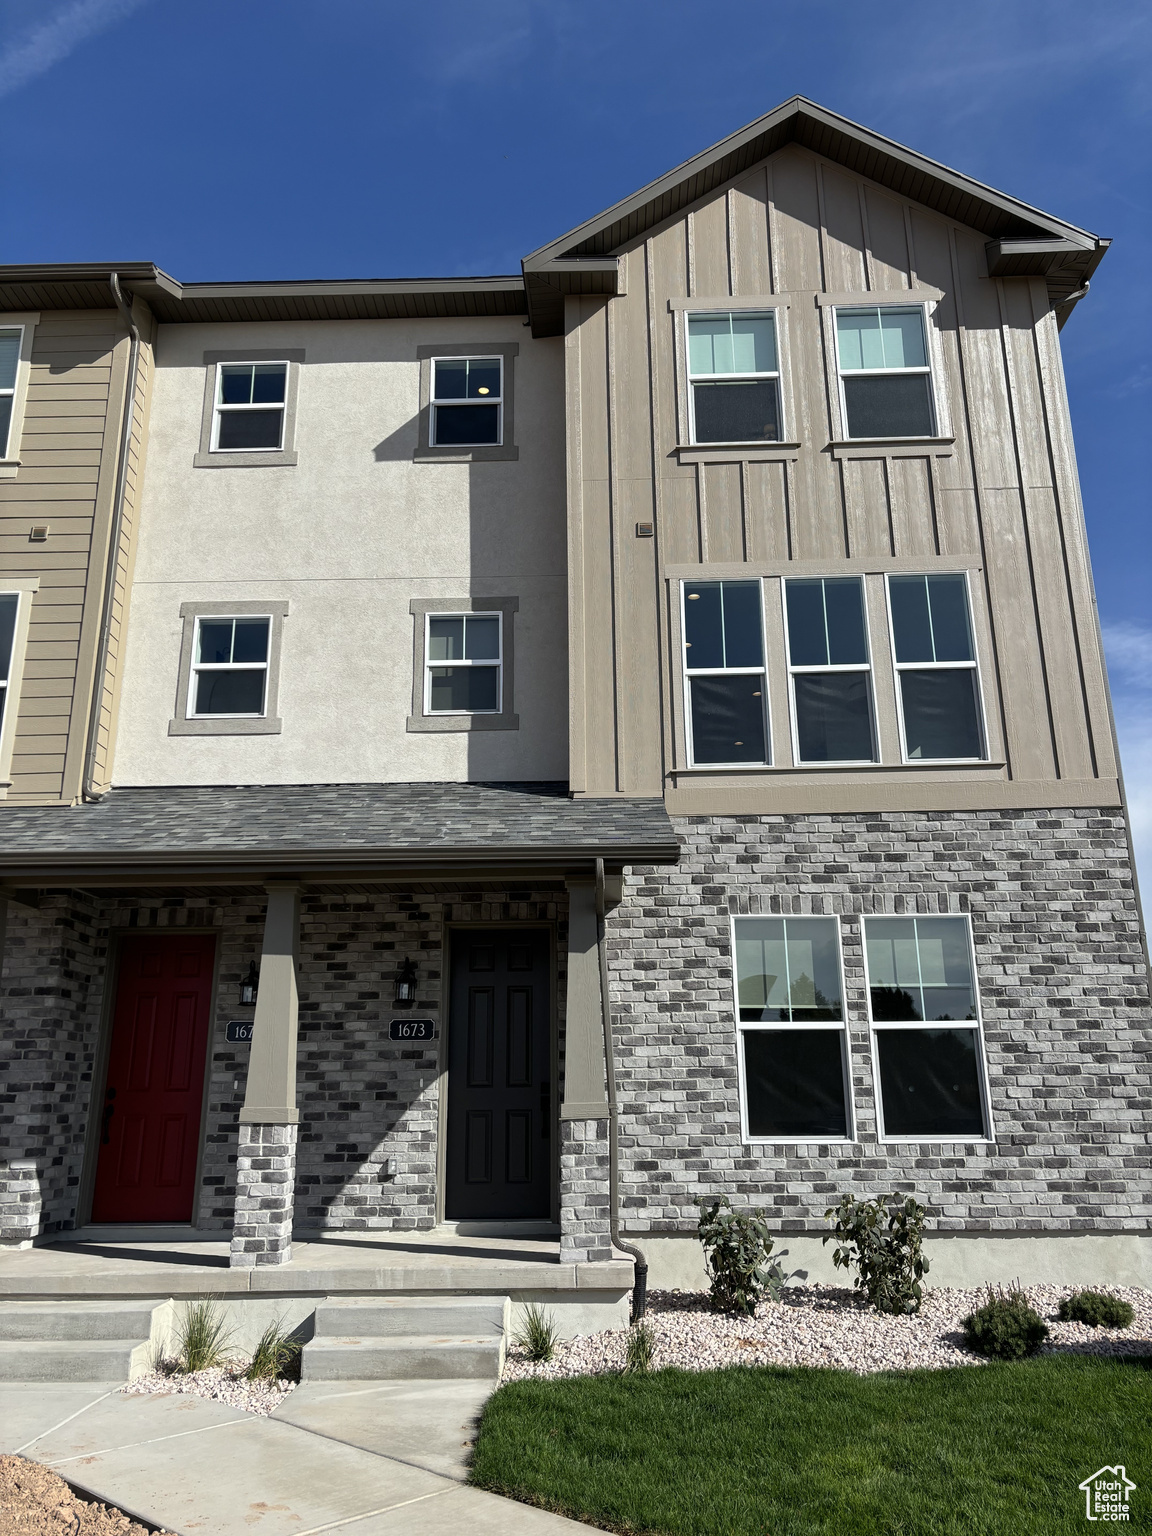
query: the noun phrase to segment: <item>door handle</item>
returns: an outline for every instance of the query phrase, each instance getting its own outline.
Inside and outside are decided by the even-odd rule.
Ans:
[[[551,1099],[551,1081],[547,1079],[541,1083],[540,1094],[541,1128],[541,1138],[546,1140],[550,1139]]]

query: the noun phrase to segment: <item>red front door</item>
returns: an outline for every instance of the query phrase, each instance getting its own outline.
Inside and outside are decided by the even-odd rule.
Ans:
[[[189,1222],[193,1217],[194,1189],[211,1006],[214,940],[210,935],[137,937],[123,941],[104,1101],[94,1107],[102,1119],[92,1218],[94,1222]]]

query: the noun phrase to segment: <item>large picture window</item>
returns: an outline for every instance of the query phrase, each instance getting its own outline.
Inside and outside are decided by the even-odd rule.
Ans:
[[[684,660],[687,684],[689,757],[692,764],[765,764],[769,761],[761,590],[760,581],[685,582],[683,586],[683,614]]]
[[[986,756],[977,669],[966,577],[961,573],[926,576],[888,576],[888,589],[904,755],[907,760],[978,760]]]
[[[749,917],[733,919],[738,1024],[746,1137],[755,1140],[835,1140],[851,1138],[850,1097],[838,921],[833,917]]]
[[[787,647],[793,709],[796,760],[800,763],[862,762],[875,760],[869,652],[863,585],[859,577],[789,579],[785,582]]]
[[[882,438],[931,437],[937,429],[923,305],[904,306],[881,305],[835,309],[835,323],[842,410],[847,438]]]
[[[965,916],[868,918],[864,920],[866,961],[883,1136],[888,1139],[933,1140],[982,1139],[990,1135],[985,1095],[985,1069],[970,929]]]
[[[710,315],[692,314],[687,319],[691,423],[693,443],[737,443],[781,440],[781,392],[775,315],[737,312]]]

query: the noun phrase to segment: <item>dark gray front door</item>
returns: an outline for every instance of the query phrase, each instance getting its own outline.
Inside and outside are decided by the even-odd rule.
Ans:
[[[549,937],[546,929],[457,930],[452,939],[448,1066],[448,1136],[445,1216],[450,1220],[549,1218],[553,1140],[549,1014],[550,996]]]

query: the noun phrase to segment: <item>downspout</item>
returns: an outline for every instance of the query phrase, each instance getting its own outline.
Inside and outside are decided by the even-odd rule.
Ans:
[[[104,677],[107,665],[117,575],[118,553],[122,528],[128,456],[134,420],[135,387],[140,345],[140,333],[133,319],[131,307],[122,294],[117,273],[111,272],[109,279],[113,298],[128,327],[131,338],[119,456],[110,530],[102,615],[82,784],[82,798],[88,802],[99,801],[104,796],[96,791],[94,782],[95,764]]]
[[[619,1221],[618,1116],[606,935],[606,911],[604,861],[598,857],[595,862],[596,888],[597,943],[599,964],[602,1020],[605,1056],[607,1099],[609,1115],[609,1211],[611,1244],[634,1259],[634,1281],[631,1322],[636,1323],[645,1316],[648,1266],[641,1249],[621,1239]]]

